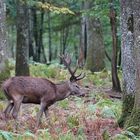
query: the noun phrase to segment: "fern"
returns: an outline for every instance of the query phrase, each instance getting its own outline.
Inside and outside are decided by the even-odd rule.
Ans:
[[[0,136],[5,140],[13,140],[14,139],[12,135],[12,133],[0,130]]]

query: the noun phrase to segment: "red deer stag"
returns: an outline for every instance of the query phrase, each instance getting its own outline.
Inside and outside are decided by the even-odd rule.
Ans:
[[[71,75],[70,80],[66,81],[62,83],[56,84],[52,82],[47,79],[43,78],[36,78],[25,76],[18,76],[10,78],[3,83],[2,88],[9,102],[9,103],[4,112],[5,116],[6,116],[12,112],[12,115],[14,119],[16,119],[18,115],[19,110],[21,105],[21,103],[27,103],[40,104],[40,109],[37,115],[37,127],[39,124],[43,113],[44,111],[46,118],[47,116],[47,111],[49,106],[53,104],[57,101],[62,100],[66,98],[70,95],[77,95],[79,96],[84,94],[82,88],[75,82],[82,79],[86,76],[83,74],[81,74],[77,76],[75,76],[75,73],[77,69],[73,70],[70,68],[71,60],[69,56],[67,55],[62,55],[64,56],[60,56],[64,64],[70,73]]]

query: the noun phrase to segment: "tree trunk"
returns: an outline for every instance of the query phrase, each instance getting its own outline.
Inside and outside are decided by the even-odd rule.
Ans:
[[[29,34],[28,29],[29,26],[28,21],[28,9],[26,3],[27,5],[26,1],[22,2],[23,1],[17,1],[17,40],[16,57],[16,72],[15,70],[16,76],[23,75],[29,75],[29,67],[28,63],[29,55],[28,57],[29,53],[29,45],[28,36],[29,38],[28,32]]]
[[[62,29],[61,33],[59,34],[61,34],[60,37],[60,54],[65,54],[66,49],[67,45],[67,41],[69,33],[69,27],[67,28]],[[61,64],[61,61],[60,62]]]
[[[110,8],[110,20],[112,35],[113,48],[112,51],[113,49],[112,54],[112,63],[111,61],[112,67],[112,71],[111,69],[112,75],[112,90],[116,91],[117,92],[121,92],[120,82],[118,77],[117,68],[117,54],[118,54],[117,50],[118,44],[117,31],[117,27],[116,23],[117,25],[116,17],[116,15],[117,17],[116,12],[113,5],[113,0],[110,0],[111,5]]]
[[[140,134],[140,120],[139,122],[140,116],[140,18],[139,20],[140,14],[140,2],[139,0],[135,0],[131,2],[132,7],[133,11],[134,28],[134,47],[136,67],[136,89],[134,105],[133,110],[131,113],[131,115],[127,121],[126,123],[126,127],[134,126],[138,128],[137,129],[133,130],[135,132],[139,134]]]
[[[38,35],[39,37],[38,32],[38,27],[37,16],[37,12],[35,8],[32,9],[33,15],[33,34],[35,43],[35,47],[33,60],[39,62],[38,57],[38,46],[39,48],[38,39]]]
[[[33,23],[33,12],[31,7],[30,6],[29,13],[29,29],[28,27],[29,31],[29,57],[33,58],[31,59],[34,60],[34,46],[33,33],[33,28],[34,30]]]
[[[93,72],[95,72],[103,70],[105,67],[104,59],[105,57],[105,51],[103,39],[103,35],[102,30],[101,23],[99,19],[92,16],[88,16],[86,21],[87,39],[87,55],[86,64],[86,68],[92,71]],[[85,6],[87,10],[88,8],[88,10],[93,7],[93,1],[85,1],[86,5]]]
[[[95,19],[94,17],[90,18],[92,17],[88,18],[87,23],[87,50],[88,48],[87,52],[86,67],[86,68],[92,71],[93,72],[95,72],[103,70],[105,67],[104,59],[105,55],[105,50],[103,41],[103,37],[101,28],[101,24],[99,19]]]
[[[49,62],[53,61],[52,60],[52,42],[50,41],[52,41],[51,28],[51,24],[50,11],[48,11],[48,38],[49,42],[48,40],[49,44]]]
[[[6,14],[5,16],[6,10],[6,6],[4,2],[4,0],[1,0],[0,3],[0,86],[2,81],[3,83],[3,79],[4,80],[9,77],[10,73],[8,69],[8,64],[7,57],[8,59],[7,46],[6,31],[6,23],[5,25],[6,19]]]
[[[135,80],[136,70],[134,56],[134,43],[133,26],[133,16],[132,5],[131,0],[121,0],[121,30],[122,34],[121,41],[122,62],[122,67],[123,85],[123,104],[122,113],[121,117],[118,122],[119,122],[119,125],[122,126],[124,125],[127,119],[130,115],[132,111],[134,103],[134,98],[136,89]]]
[[[83,16],[81,18],[81,25],[80,40],[79,55],[78,61],[78,65],[81,67],[83,67],[85,64],[87,53],[87,37],[86,22],[86,18],[87,17]]]
[[[38,58],[39,62],[47,63],[46,54],[45,56],[45,51],[43,43],[43,37],[44,23],[43,25],[44,21],[44,10],[42,8],[41,12],[40,23],[39,39],[38,38],[39,44],[38,42],[39,45],[38,50],[39,48],[38,53]],[[44,0],[42,0],[42,3],[44,3]]]

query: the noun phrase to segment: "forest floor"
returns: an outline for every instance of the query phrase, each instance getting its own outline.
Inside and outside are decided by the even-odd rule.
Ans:
[[[117,122],[121,115],[122,108],[121,93],[116,93],[111,91],[112,82],[111,81],[111,72],[106,70],[101,72],[95,73],[94,74],[88,71],[82,70],[86,73],[86,77],[82,80],[81,80],[79,84],[86,89],[87,93],[85,97],[81,97],[71,96],[64,100],[57,102],[53,105],[49,107],[48,116],[46,119],[44,113],[41,121],[42,121],[38,129],[36,126],[36,115],[39,110],[39,105],[29,104],[22,104],[18,117],[18,120],[15,122],[10,115],[8,119],[4,119],[3,111],[7,104],[7,100],[0,100],[0,140],[61,140],[130,140],[131,137],[136,140],[140,140],[133,133],[128,130],[120,129]],[[31,75],[37,77],[45,77],[50,79],[54,82],[63,81],[69,78],[69,73],[59,65],[52,65],[48,66],[40,64],[35,65],[30,65]],[[11,76],[14,75],[14,68],[11,72]],[[119,76],[121,80],[121,72],[119,72]],[[76,72],[82,72],[80,70]]]
[[[8,120],[4,120],[2,111],[6,105],[6,101],[0,101],[0,130],[3,130],[7,132],[11,132],[20,136],[25,134],[28,135],[28,139],[34,139],[40,137],[43,139],[54,140],[58,140],[62,137],[67,137],[65,140],[73,139],[82,140],[98,140],[109,139],[117,134],[121,133],[122,129],[118,127],[117,120],[118,114],[116,112],[120,109],[121,103],[120,99],[116,99],[121,96],[110,92],[110,87],[105,86],[105,87],[96,86],[90,85],[89,93],[87,93],[85,97],[70,97],[62,101],[56,103],[49,108],[48,119],[43,116],[41,125],[36,129],[36,114],[39,109],[39,105],[27,104],[23,104],[20,110],[18,120],[16,123],[10,116]],[[115,96],[117,95],[117,98],[111,98]],[[47,138],[44,137],[45,134]]]

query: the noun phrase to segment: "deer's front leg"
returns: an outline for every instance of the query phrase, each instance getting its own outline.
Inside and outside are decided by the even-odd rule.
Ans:
[[[17,119],[18,113],[23,99],[23,97],[21,96],[15,99],[14,100],[14,105],[12,115],[14,119]]]
[[[45,116],[47,119],[48,115],[48,107],[46,107],[44,111]]]
[[[9,115],[14,105],[14,103],[9,102],[5,110],[4,111],[5,116],[7,119],[8,115],[8,113]]]
[[[40,123],[41,118],[43,114],[43,112],[45,112],[46,107],[46,103],[42,102],[41,101],[41,105],[40,110],[37,115],[37,125],[36,126],[38,127]]]

